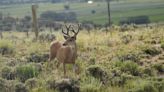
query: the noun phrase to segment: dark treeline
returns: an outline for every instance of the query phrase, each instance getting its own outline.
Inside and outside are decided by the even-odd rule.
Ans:
[[[56,3],[69,2],[86,2],[90,0],[0,0],[0,5],[4,5],[13,4],[18,4],[31,3],[46,3],[44,2]],[[94,1],[106,1],[104,0],[91,0]]]
[[[86,2],[90,0],[0,0],[0,5],[4,5],[15,4],[19,4],[32,3],[44,3],[48,2],[53,3],[57,3],[70,2]],[[96,2],[99,1],[97,2],[103,1],[107,1],[105,0],[91,0]],[[112,1],[114,0],[110,0]]]

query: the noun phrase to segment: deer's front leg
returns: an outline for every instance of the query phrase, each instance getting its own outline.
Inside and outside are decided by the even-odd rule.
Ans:
[[[79,66],[77,64],[73,64],[73,71],[75,74],[79,74],[80,70],[79,72]]]
[[[65,63],[63,63],[64,75],[65,78],[66,74]]]

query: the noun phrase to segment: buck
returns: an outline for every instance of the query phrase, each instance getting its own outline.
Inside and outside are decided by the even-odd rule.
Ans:
[[[51,61],[56,58],[57,58],[58,63],[57,64],[57,68],[59,67],[60,63],[63,63],[64,75],[65,77],[66,73],[66,64],[73,64],[73,69],[75,73],[76,67],[75,61],[77,57],[77,51],[76,38],[78,34],[80,29],[80,25],[78,23],[78,30],[76,31],[72,28],[74,27],[70,25],[68,26],[65,25],[66,29],[66,31],[65,33],[62,27],[62,32],[65,39],[65,42],[53,41],[50,46],[50,52],[49,61]],[[74,35],[72,36],[70,36],[70,32],[71,30]]]

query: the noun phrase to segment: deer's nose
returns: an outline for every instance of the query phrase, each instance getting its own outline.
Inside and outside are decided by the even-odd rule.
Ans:
[[[63,46],[66,46],[66,43],[63,43]]]

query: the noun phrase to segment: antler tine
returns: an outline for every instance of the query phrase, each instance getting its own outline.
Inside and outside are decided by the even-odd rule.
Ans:
[[[80,28],[80,24],[78,24],[78,29],[76,33],[73,29],[72,32],[73,32],[75,36],[79,33]]]
[[[65,26],[67,30],[66,34],[63,29],[62,27],[62,33],[67,36],[70,36],[69,33],[70,24],[68,28],[65,24]]]
[[[67,28],[67,25],[65,25],[66,28],[69,32],[69,30],[71,26],[70,24]]]

